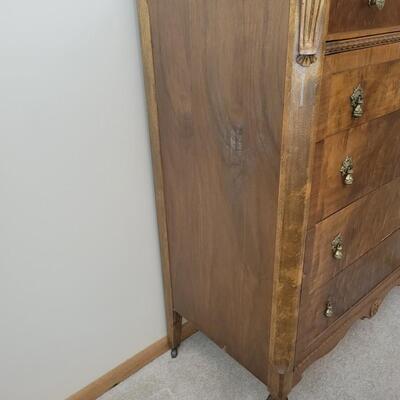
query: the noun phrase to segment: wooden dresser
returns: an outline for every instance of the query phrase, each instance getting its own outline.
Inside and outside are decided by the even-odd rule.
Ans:
[[[400,280],[400,0],[205,0],[138,0],[148,104],[164,282],[169,341],[175,358],[181,338],[182,316],[190,321],[267,385],[273,400],[284,400],[308,366],[333,348],[357,319],[374,316],[385,296]]]

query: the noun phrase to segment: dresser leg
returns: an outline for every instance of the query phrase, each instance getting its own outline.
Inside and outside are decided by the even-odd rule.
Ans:
[[[176,312],[174,310],[173,313],[173,326],[170,333],[169,342],[171,349],[171,357],[175,359],[178,355],[178,349],[181,342],[182,334],[182,316]]]
[[[171,358],[177,358],[178,354],[178,347],[171,349]]]
[[[288,400],[288,396],[294,385],[293,384],[294,373],[287,369],[287,372],[281,372],[283,373],[278,372],[276,368],[271,367],[268,377],[268,384],[267,384],[270,395],[267,400]]]

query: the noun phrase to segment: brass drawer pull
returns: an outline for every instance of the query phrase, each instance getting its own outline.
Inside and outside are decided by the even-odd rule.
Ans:
[[[344,246],[342,236],[339,234],[332,242],[332,256],[337,260],[342,260],[344,256]]]
[[[361,118],[364,114],[363,106],[364,102],[364,92],[360,84],[354,91],[350,99],[351,99],[351,105],[353,109],[353,110],[352,114],[353,118]]]
[[[376,7],[377,9],[381,11],[385,6],[385,0],[369,0],[369,6],[372,7]]]
[[[324,313],[325,317],[330,318],[331,318],[335,315],[334,308],[331,302],[328,302],[326,306],[326,309]]]
[[[352,185],[354,182],[354,176],[353,159],[349,156],[347,156],[345,160],[343,162],[341,167],[340,172],[343,177],[344,184],[347,185]]]

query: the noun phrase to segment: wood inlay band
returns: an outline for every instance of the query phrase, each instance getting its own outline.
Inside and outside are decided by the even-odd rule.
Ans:
[[[351,51],[356,50],[363,49],[376,46],[385,45],[400,42],[400,32],[390,33],[377,35],[351,39],[332,41],[328,41],[326,44],[325,54],[328,55]]]

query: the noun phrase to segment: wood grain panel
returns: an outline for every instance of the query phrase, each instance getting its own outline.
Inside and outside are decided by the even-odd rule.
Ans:
[[[373,38],[374,36],[385,35],[395,34],[400,32],[400,25],[396,26],[364,30],[344,32],[335,33],[327,35],[325,39],[329,42],[350,40],[357,39],[365,39],[370,37]]]
[[[400,180],[397,179],[364,197],[316,225],[314,229],[309,231],[306,248],[306,265],[305,272],[306,276],[305,285],[309,293],[331,279],[341,271],[383,240],[400,227]],[[338,234],[342,235],[344,246],[344,256],[342,260],[336,260],[332,255],[331,243]]]
[[[275,241],[280,165],[280,157],[287,50],[289,2],[213,0],[149,0],[152,27],[162,158],[163,165],[174,302],[177,311],[195,324],[229,353],[261,379],[266,381]]]
[[[330,15],[328,32],[330,34],[345,33],[355,31],[373,30],[380,28],[386,29],[390,31],[397,28],[392,28],[400,25],[400,0],[387,0],[384,9],[380,11],[375,7],[369,7],[368,0],[331,0]],[[367,32],[362,33],[365,36]],[[361,36],[360,32],[357,33]]]
[[[317,141],[329,136],[339,131],[361,125],[371,120],[400,109],[400,60],[398,60],[372,65],[367,65],[360,68],[354,69],[354,64],[350,62],[347,70],[336,73],[325,73],[322,85],[320,120],[319,118]],[[364,111],[364,115],[360,118],[353,118],[350,98],[353,92],[361,84],[365,94],[365,99],[363,107]],[[328,56],[327,58],[342,58],[341,54]],[[364,56],[370,54],[366,51],[360,51]]]
[[[304,348],[317,336],[331,325],[362,298],[366,295],[376,286],[400,266],[400,231],[397,231],[379,245],[357,261],[332,280],[316,290],[310,297],[306,293],[303,298],[300,312],[302,317],[300,321],[298,345],[300,349]],[[334,306],[334,317],[328,319],[324,314],[328,301]]]
[[[400,176],[400,112],[398,111],[363,125],[329,137],[317,144],[316,149],[312,193],[310,223],[311,227],[316,223],[348,205],[366,194]],[[340,169],[343,162],[348,155],[353,159],[354,173],[354,184],[345,186]]]
[[[400,43],[394,43],[383,46],[380,46],[356,50],[327,56],[324,60],[324,75],[326,79],[329,75],[347,71],[354,69],[386,63],[400,59]]]

